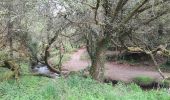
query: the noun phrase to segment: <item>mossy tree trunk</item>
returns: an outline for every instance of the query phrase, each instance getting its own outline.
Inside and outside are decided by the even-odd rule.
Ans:
[[[104,79],[104,70],[105,72],[104,68],[105,70],[104,64],[105,66],[105,58],[106,44],[104,39],[100,41],[98,43],[97,41],[96,48],[96,49],[94,53],[93,57],[91,57],[91,64],[92,64],[90,69],[90,73],[93,79],[97,80],[102,82]]]
[[[14,60],[6,60],[5,62],[4,60],[5,67],[9,69],[13,72],[12,76],[14,76],[17,81],[19,79],[20,71],[20,66],[17,64],[16,64]]]

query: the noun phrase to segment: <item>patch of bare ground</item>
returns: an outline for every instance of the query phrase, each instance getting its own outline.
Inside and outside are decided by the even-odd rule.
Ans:
[[[133,66],[129,64],[124,64],[115,61],[113,62],[106,62],[105,67],[105,77],[106,79],[122,81],[127,83],[132,82],[133,78],[141,76],[145,76],[155,79],[157,81],[161,80],[161,78],[160,74],[156,71],[154,67],[149,66],[137,65],[133,65]],[[87,49],[83,48],[75,52],[71,55],[71,59],[63,64],[63,68],[61,69],[66,70],[70,72],[71,71],[78,71],[84,69],[88,66],[90,65],[90,61],[86,60],[80,60],[81,56],[85,54],[86,50]],[[165,73],[165,74],[169,76],[168,73]]]

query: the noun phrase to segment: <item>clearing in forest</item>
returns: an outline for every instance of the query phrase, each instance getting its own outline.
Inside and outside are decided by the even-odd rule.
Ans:
[[[122,64],[115,62],[106,62],[105,65],[105,77],[110,79],[113,80],[117,80],[125,82],[131,82],[133,78],[142,76],[146,76],[152,78],[156,80],[160,80],[161,78],[160,74],[155,70],[155,68],[148,66],[132,66],[128,64]],[[63,68],[64,70],[73,71],[78,71],[82,69],[84,69],[88,66],[90,65],[90,61],[88,60],[81,60],[81,56],[85,54],[86,53],[86,49],[84,48],[82,48],[78,50],[71,55],[71,59],[63,64]],[[165,74],[167,74],[166,72]]]

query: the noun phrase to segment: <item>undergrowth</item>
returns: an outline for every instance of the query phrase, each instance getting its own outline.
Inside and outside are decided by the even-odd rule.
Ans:
[[[100,82],[95,81],[90,78],[84,78],[80,76],[75,74],[71,75],[67,78],[59,77],[61,78],[56,79],[52,79],[44,77],[37,76],[33,76],[29,74],[28,65],[30,64],[21,64],[21,74],[22,74],[18,82],[13,79],[7,80],[0,82],[0,100],[170,100],[170,94],[169,94],[167,89],[162,89],[158,91],[157,90],[153,90],[145,91],[135,84],[131,84],[127,85],[120,83],[114,86],[114,87],[110,84],[98,83]],[[2,70],[2,67],[0,70],[0,77],[3,76],[1,73],[5,72],[5,69]]]
[[[12,80],[5,81],[0,83],[0,100],[170,100],[170,93],[169,95],[166,89],[164,89],[157,91],[156,90],[144,91],[138,86],[134,84],[126,85],[122,83],[120,83],[113,87],[111,84],[105,84],[99,83],[89,78],[83,78],[76,75],[71,75],[73,76],[69,76],[66,80],[65,78],[51,79],[43,77],[31,76],[22,76],[19,81],[19,82]]]

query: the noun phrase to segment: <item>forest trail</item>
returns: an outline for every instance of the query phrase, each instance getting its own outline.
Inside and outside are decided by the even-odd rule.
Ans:
[[[71,59],[63,64],[63,68],[62,69],[70,71],[78,71],[82,69],[84,69],[91,63],[88,61],[84,61],[80,60],[82,54],[83,55],[85,51],[86,53],[86,49],[82,48],[83,49],[80,49],[72,54],[71,55]]]
[[[161,78],[160,74],[155,70],[149,66],[132,66],[125,64],[120,64],[116,62],[106,62],[105,67],[105,77],[112,80],[118,80],[126,82],[131,82],[133,78],[140,76],[147,76],[153,78],[157,80],[160,80]],[[85,61],[80,59],[81,57],[81,55],[85,54],[86,50],[87,49],[83,48],[75,52],[71,55],[71,59],[63,64],[63,68],[62,69],[70,71],[80,71],[78,70],[84,69],[88,66],[90,65],[90,61]]]

